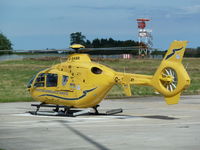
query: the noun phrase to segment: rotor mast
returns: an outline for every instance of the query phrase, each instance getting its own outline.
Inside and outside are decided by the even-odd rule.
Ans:
[[[79,53],[79,51],[81,48],[85,48],[86,47],[80,44],[74,44],[69,47],[72,48],[74,50],[75,50],[76,53]]]

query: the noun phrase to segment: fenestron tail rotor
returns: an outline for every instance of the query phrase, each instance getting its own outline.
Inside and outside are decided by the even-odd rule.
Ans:
[[[164,68],[161,73],[160,83],[161,81],[161,83],[165,88],[166,89],[171,92],[172,92],[177,88],[178,80],[176,71],[172,68],[166,67],[168,68]]]

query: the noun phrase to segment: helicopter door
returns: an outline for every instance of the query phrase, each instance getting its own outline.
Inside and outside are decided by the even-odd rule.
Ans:
[[[46,85],[47,89],[49,87],[57,87],[58,83],[58,75],[56,74],[47,73],[46,78]]]
[[[59,78],[58,89],[62,91],[69,91],[70,90],[69,85],[69,76],[61,74],[60,73]]]
[[[65,75],[62,75],[62,86],[66,86],[66,85],[68,81],[68,79],[69,77]]]

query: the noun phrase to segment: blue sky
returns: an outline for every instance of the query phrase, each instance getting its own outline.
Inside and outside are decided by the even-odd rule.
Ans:
[[[199,38],[200,34],[200,0],[170,0],[166,1],[156,0],[0,0],[0,32],[4,33],[12,42],[14,49],[36,49],[57,48],[57,49],[69,47],[69,41],[70,33],[75,32],[82,32],[89,40],[93,40],[95,38],[107,38],[111,37],[117,40],[137,40],[137,28],[136,19],[144,17],[152,19],[148,27],[149,28],[153,29],[153,36],[154,38],[153,43],[155,48],[167,49],[170,43],[174,40],[187,40],[190,42],[188,47],[195,47],[200,46]]]

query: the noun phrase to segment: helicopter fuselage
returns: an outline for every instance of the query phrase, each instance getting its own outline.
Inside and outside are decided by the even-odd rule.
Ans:
[[[87,54],[73,54],[68,57],[67,61],[53,66],[38,73],[32,81],[29,86],[29,90],[31,95],[34,99],[47,104],[51,104],[62,105],[76,108],[82,108],[93,107],[100,103],[105,96],[115,83],[114,76],[115,78],[115,71],[103,65],[96,63],[92,62]]]

